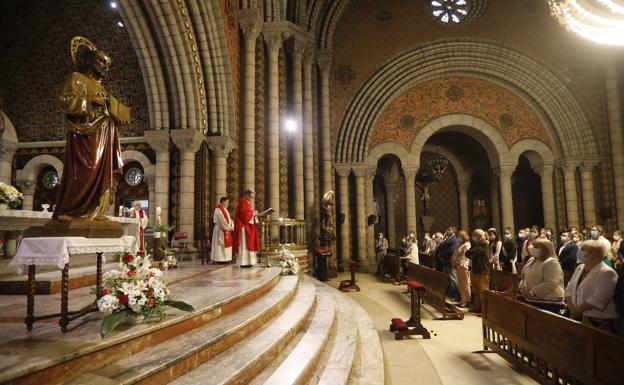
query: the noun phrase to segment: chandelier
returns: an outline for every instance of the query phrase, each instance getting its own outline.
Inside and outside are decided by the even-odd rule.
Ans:
[[[440,181],[443,175],[446,171],[450,162],[446,158],[441,155],[436,151],[435,156],[429,160],[428,165],[429,171],[430,173],[436,181]]]
[[[563,25],[568,29],[581,36],[601,44],[620,45],[624,45],[624,0],[549,0],[549,5],[553,16]]]

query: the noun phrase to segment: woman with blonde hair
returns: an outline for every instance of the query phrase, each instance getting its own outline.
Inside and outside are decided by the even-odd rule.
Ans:
[[[471,293],[470,284],[471,286],[469,269],[470,259],[465,256],[466,252],[471,248],[470,239],[466,231],[462,230],[458,232],[457,236],[460,240],[460,244],[455,251],[452,260],[452,264],[456,271],[457,275],[461,301],[459,307],[467,307],[471,299]]]
[[[531,257],[527,262],[522,270],[519,290],[522,295],[529,300],[562,301],[564,297],[564,282],[562,269],[556,256],[553,243],[547,239],[535,239],[529,247]],[[540,307],[553,312],[558,312],[559,307],[557,303],[552,306],[545,305]]]
[[[617,322],[618,314],[613,298],[618,278],[617,273],[612,269],[602,262],[604,257],[604,245],[598,240],[586,240],[582,244],[577,258],[584,262],[577,267],[565,291],[565,298],[566,304],[570,311],[571,318],[579,320],[585,323],[609,332],[616,333],[618,329]]]

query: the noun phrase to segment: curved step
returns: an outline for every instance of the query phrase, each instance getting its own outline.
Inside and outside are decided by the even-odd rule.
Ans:
[[[303,336],[294,349],[285,359],[281,364],[264,383],[266,385],[281,385],[300,384],[305,383],[316,366],[325,345],[330,336],[335,322],[336,304],[333,296],[329,288],[317,281],[315,283],[317,291],[317,305],[315,313],[311,323]]]
[[[379,385],[384,384],[385,379],[384,364],[384,357],[379,336],[370,318],[366,312],[357,302],[345,295],[344,296],[352,311],[352,317],[357,326],[359,341],[359,348],[357,352],[351,372],[349,385]]]
[[[237,344],[213,359],[174,381],[172,385],[215,384],[246,384],[275,358],[279,353],[303,327],[314,308],[316,287],[306,279],[302,284],[296,297],[288,308],[279,316],[256,334]]]
[[[335,334],[326,349],[324,355],[319,364],[316,371],[307,385],[347,385],[356,355],[358,344],[358,334],[356,322],[353,316],[352,310],[346,296],[338,290],[330,289],[336,303],[336,329]]]
[[[129,384],[158,384],[167,383],[203,364],[235,344],[251,335],[288,305],[297,292],[297,279],[293,277],[282,277],[273,290],[250,304],[214,321],[209,324],[185,333],[169,340],[166,345],[151,346],[136,354],[127,356],[122,359],[73,379],[68,384],[102,383]]]

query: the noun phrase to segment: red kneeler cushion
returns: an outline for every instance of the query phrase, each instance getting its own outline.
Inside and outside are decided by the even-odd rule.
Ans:
[[[402,319],[398,318],[393,318],[391,321],[392,324],[397,331],[409,330],[408,329],[408,327]]]
[[[417,281],[413,280],[407,282],[407,286],[411,289],[421,291],[423,291],[427,288]]]

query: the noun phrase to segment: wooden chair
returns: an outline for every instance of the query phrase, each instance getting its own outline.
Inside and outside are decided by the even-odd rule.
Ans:
[[[181,261],[183,260],[184,256],[187,252],[187,246],[188,232],[175,232],[171,240],[170,244],[170,248],[174,250],[176,253],[181,253],[180,260]]]

